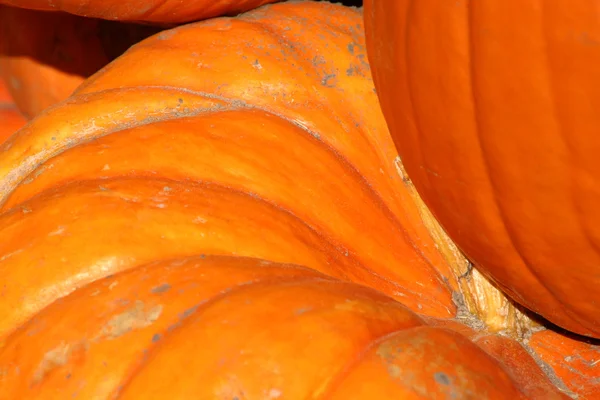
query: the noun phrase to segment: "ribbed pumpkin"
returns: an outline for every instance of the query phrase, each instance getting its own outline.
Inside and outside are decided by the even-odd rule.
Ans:
[[[365,398],[429,398],[447,393],[468,398],[564,398],[558,388],[587,396],[594,393],[594,370],[572,385],[551,371],[544,374],[523,347],[538,328],[474,271],[437,226],[402,173],[397,154],[378,105],[366,60],[361,11],[327,3],[293,2],[261,8],[237,18],[222,18],[168,30],[139,43],[85,82],[71,98],[38,116],[0,148],[0,273],[7,283],[0,292],[0,393],[17,393],[22,398],[63,398],[65,393],[110,398],[109,393],[140,398],[188,397],[231,398],[304,398],[320,395]],[[236,297],[235,292],[258,275],[272,280]],[[551,353],[548,359],[577,356],[567,343],[558,355]],[[490,333],[498,331],[522,339],[522,343]],[[401,357],[395,348],[416,348]],[[292,263],[303,268],[276,266],[268,263]],[[160,356],[154,345],[172,349]],[[366,382],[377,387],[364,393]],[[176,323],[187,316],[191,325]]]
[[[12,335],[0,351],[0,399],[62,399],[66,398],[103,399],[309,399],[436,399],[440,398],[505,399],[568,399],[554,392],[548,382],[539,382],[517,368],[508,373],[493,355],[504,356],[494,348],[501,337],[479,337],[472,342],[453,330],[431,326],[398,302],[371,289],[331,278],[309,269],[240,257],[197,257],[156,262],[119,273],[86,286],[46,308]],[[538,367],[519,345],[506,361],[529,361],[524,370],[530,372]]]
[[[0,0],[0,4],[5,4],[29,9],[51,11],[63,11],[81,16],[98,18],[110,20],[149,22],[162,24],[167,23],[179,23],[205,19],[222,15],[232,15],[247,11],[268,3],[272,3],[279,0],[189,0],[185,1],[177,0],[44,0]]]
[[[5,80],[16,104],[25,116],[32,118],[48,107],[67,98],[83,81],[125,51],[129,46],[150,35],[157,32],[159,28],[86,18],[59,12],[43,12],[0,5],[0,78]]]
[[[515,300],[560,326],[580,334],[600,338],[600,164],[598,156],[600,149],[600,112],[600,77],[598,70],[600,59],[600,23],[597,2],[584,0],[548,2],[543,0],[457,1],[368,0],[364,3],[368,52],[381,105],[404,166],[420,195],[449,235],[473,262]]]

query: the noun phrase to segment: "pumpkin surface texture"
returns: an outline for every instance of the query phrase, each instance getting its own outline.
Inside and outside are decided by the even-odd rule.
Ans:
[[[0,0],[0,4],[5,4],[29,9],[51,11],[62,11],[82,16],[99,18],[109,20],[134,21],[158,23],[179,23],[205,19],[222,15],[232,15],[253,9],[261,5],[278,1],[279,0],[188,0],[184,2],[176,0],[43,0]]]
[[[600,334],[600,202],[600,137],[597,133],[600,123],[600,80],[597,67],[600,61],[600,23],[597,2],[584,0],[564,2],[530,1],[451,1],[367,0],[365,4],[365,25],[369,59],[382,108],[407,173],[423,199],[449,235],[470,259],[516,301],[558,325],[573,332],[598,338]]]
[[[59,12],[43,12],[0,5],[0,77],[4,79],[18,107],[25,116],[32,118],[48,107],[67,98],[83,81],[126,50],[129,46],[159,30],[159,28],[86,18]]]
[[[377,101],[366,57],[361,10],[320,2],[291,2],[267,6],[234,18],[220,18],[164,31],[139,43],[84,82],[71,97],[40,114],[0,146],[0,275],[4,278],[0,300],[0,394],[18,393],[21,398],[63,398],[66,392],[85,398],[163,398],[167,393],[180,398],[379,398],[438,398],[443,395],[496,399],[512,398],[565,399],[564,392],[584,398],[592,393],[597,373],[572,364],[569,374],[581,373],[576,387],[557,374],[561,357],[593,359],[596,348],[588,342],[576,348],[565,340],[560,352],[546,351],[537,365],[526,342],[545,330],[526,318],[466,262],[429,215],[406,179]],[[395,347],[418,346],[401,357]],[[563,337],[553,332],[546,345]],[[501,331],[512,338],[492,334]]]
[[[77,398],[120,399],[233,399],[301,399],[316,398],[339,399],[431,399],[452,397],[480,399],[559,399],[563,397],[506,373],[497,360],[460,334],[448,329],[431,326],[398,302],[371,289],[331,278],[309,269],[240,257],[210,257],[200,256],[151,263],[96,281],[48,307],[10,336],[0,352],[0,399],[52,399]],[[164,372],[183,370],[185,374]]]

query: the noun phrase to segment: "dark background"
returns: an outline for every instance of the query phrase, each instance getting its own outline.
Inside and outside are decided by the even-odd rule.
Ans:
[[[363,3],[363,0],[330,0],[330,2],[336,3],[340,3],[347,6],[351,6],[362,7]],[[320,0],[323,1],[328,1],[326,0]]]

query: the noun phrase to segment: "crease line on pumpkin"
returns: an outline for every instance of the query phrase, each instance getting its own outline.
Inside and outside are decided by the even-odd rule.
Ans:
[[[482,156],[482,163],[481,164],[484,168],[487,178],[488,183],[493,193],[497,216],[502,222],[506,236],[509,238],[512,249],[518,255],[530,276],[540,284],[539,286],[547,293],[547,298],[553,298],[552,292],[541,282],[540,278],[531,265],[531,263],[519,250],[518,241],[512,232],[508,227],[507,217],[496,200],[497,199],[498,191],[491,178],[490,167],[487,159],[482,155],[486,153],[481,141],[481,123],[479,119],[477,111],[476,92],[476,84],[475,80],[476,70],[473,63],[473,55],[475,52],[475,47],[473,37],[474,33],[472,28],[473,20],[473,5],[467,7],[468,16],[466,29],[468,30],[469,41],[469,70],[471,102],[473,109],[473,118],[475,125],[475,133]],[[569,316],[572,322],[578,324],[567,312],[564,306],[556,300],[553,303],[555,307],[559,307],[565,314]],[[537,312],[533,308],[532,312]]]
[[[409,62],[405,62],[405,72],[406,76],[404,78],[405,86],[410,109],[406,112],[411,115],[414,122],[414,127],[417,134],[417,140],[424,136],[421,129],[418,116],[415,110],[415,96],[413,92],[413,85],[410,83],[417,80],[411,79],[411,67]],[[410,60],[414,57],[410,56],[411,47],[410,44],[410,36],[408,28],[408,24],[402,24],[404,36],[404,52],[403,56],[405,60]],[[406,0],[408,3],[406,7],[406,19],[410,20],[413,11],[414,4],[413,0]],[[420,160],[419,164],[423,165],[423,153],[421,150],[422,146],[415,146],[415,150],[419,153],[416,157]],[[423,174],[422,177],[427,180],[427,185],[432,187],[429,174]]]
[[[126,86],[118,88],[107,89],[96,92],[84,93],[64,102],[75,101],[80,96],[103,97],[111,93],[127,92],[139,89],[153,89],[185,93],[200,97],[221,101],[233,107],[240,109],[258,110],[274,116],[299,128],[307,134],[310,140],[316,140],[320,143],[341,162],[345,169],[355,177],[365,188],[369,196],[390,220],[402,235],[403,241],[412,248],[414,252],[429,266],[429,270],[437,276],[439,281],[445,288],[448,293],[452,292],[451,285],[441,277],[431,261],[425,255],[422,249],[413,241],[408,232],[403,226],[384,200],[379,195],[364,175],[360,173],[356,166],[352,163],[329,142],[323,140],[322,136],[313,131],[300,121],[289,118],[271,109],[259,106],[250,105],[244,101],[231,99],[226,97],[175,86],[149,85],[145,86]],[[37,165],[13,185],[13,189],[44,163],[59,154],[76,145],[87,143],[95,139],[117,133],[124,130],[150,124],[155,121],[144,121],[109,130],[98,135],[91,134],[85,136],[85,140],[81,140],[76,143],[68,143],[56,152],[42,161],[36,161]],[[184,114],[177,110],[169,112],[166,116],[161,116],[161,121],[173,120],[200,115],[211,112],[219,112],[222,108],[218,107],[214,109],[191,110]],[[0,206],[5,203],[9,193],[5,193],[0,198]],[[0,184],[0,192],[5,184]],[[381,278],[387,282],[390,283],[389,279]],[[29,164],[27,159],[24,164]],[[375,152],[377,160],[379,158]]]
[[[121,121],[122,126],[110,127],[100,134],[95,134],[102,131],[105,127],[99,127],[92,121],[79,127],[74,127],[84,134],[76,138],[70,137],[57,141],[46,141],[46,145],[36,150],[33,155],[20,154],[9,170],[0,172],[0,205],[4,204],[7,198],[17,185],[42,164],[72,147],[89,142],[95,139],[119,132],[123,130],[145,125],[156,122],[149,116],[140,122]],[[158,89],[168,91],[175,91],[174,88],[164,87],[140,86],[138,87],[125,87],[103,90],[98,92],[86,93],[73,97],[48,108],[37,117],[14,134],[10,139],[0,146],[0,155],[7,152],[13,145],[14,141],[27,140],[22,138],[30,128],[40,124],[43,126],[46,118],[53,118],[53,112],[79,100],[83,100],[83,106],[90,106],[91,101],[99,99],[105,102],[105,97],[111,94],[117,95],[130,93],[137,89]],[[197,115],[221,109],[222,105],[215,104],[210,107],[199,107],[191,110],[184,108],[183,112],[175,107],[162,112],[161,120],[170,120]],[[240,107],[241,103],[235,105],[224,99],[218,99],[214,96],[205,95],[180,88],[176,91],[207,99],[219,100],[234,106]],[[41,129],[42,133],[46,134],[48,140],[55,135],[47,130]],[[48,142],[53,143],[55,146],[47,146]],[[143,109],[143,110],[147,115],[149,110]],[[110,116],[104,113],[104,117]]]
[[[421,134],[422,130],[419,123],[418,113],[415,112],[415,99],[411,82],[415,81],[411,77],[411,67],[409,62],[407,61],[404,80],[408,101],[410,107],[407,111],[413,118],[415,130],[417,134],[417,140],[425,135]],[[403,56],[407,60],[413,59],[410,55],[411,48],[409,31],[407,28],[408,24],[403,24],[404,50]],[[452,293],[454,290],[446,277],[442,276],[438,273],[439,280],[443,282],[444,286]],[[412,0],[407,0],[407,14],[406,18],[410,19],[415,2]],[[419,164],[423,164],[424,157],[421,150],[422,146],[416,146],[415,150],[419,153],[415,156],[420,160]],[[434,267],[431,261],[427,259],[422,250],[415,244],[413,244],[417,250],[421,253],[423,258],[434,268]],[[426,180],[427,185],[431,186],[430,178],[430,174],[423,174],[422,178]],[[426,206],[425,198],[421,197]]]
[[[405,332],[411,330],[419,329],[427,326],[426,321],[421,319],[419,315],[415,313],[415,317],[417,317],[423,325],[405,327],[401,326],[392,331],[382,335],[366,344],[360,351],[356,352],[355,356],[342,367],[334,378],[330,380],[329,384],[325,388],[315,400],[326,400],[336,393],[336,389],[340,387],[353,369],[361,363],[369,353],[369,351],[400,332]]]
[[[415,301],[422,298],[420,292],[412,290],[396,281],[389,280],[365,264],[361,257],[347,252],[348,247],[343,245],[329,235],[325,235],[313,225],[306,222],[288,209],[255,194],[216,182],[187,179],[178,179],[146,176],[130,177],[117,176],[108,178],[100,178],[85,180],[75,180],[58,187],[51,187],[37,194],[23,203],[16,205],[5,213],[12,212],[19,212],[22,206],[50,193],[59,193],[73,187],[81,187],[81,183],[88,183],[91,188],[99,187],[108,182],[131,181],[146,181],[187,184],[208,188],[213,187],[227,190],[247,198],[254,202],[258,202],[297,221],[301,226],[305,226],[316,238],[320,238],[322,244],[341,259],[347,260],[350,265],[355,265],[359,273],[351,274],[334,258],[330,262],[331,272],[336,272],[338,279],[365,285],[361,271],[374,280],[367,285],[379,283],[385,288],[387,295],[392,297],[401,302],[406,301],[405,295]],[[452,314],[447,305],[435,296],[428,296],[427,299],[430,305],[435,305],[441,310],[446,310],[450,316]],[[106,190],[100,190],[100,194],[106,196]],[[322,273],[318,269],[312,268]],[[98,182],[98,185],[93,182]]]
[[[549,51],[544,51],[547,66],[548,74],[547,73],[548,80],[547,84],[552,94],[550,97],[553,110],[547,116],[551,115],[555,117],[555,122],[558,134],[565,146],[569,151],[566,152],[569,159],[568,163],[570,174],[570,190],[568,191],[574,210],[578,211],[582,210],[577,201],[579,197],[575,192],[577,190],[573,188],[576,177],[581,174],[576,172],[574,166],[577,165],[578,157],[574,157],[572,147],[569,139],[570,135],[568,134],[560,117],[561,112],[564,108],[557,103],[564,97],[559,95],[555,82],[560,81],[552,78],[554,71],[551,63],[549,59]],[[600,246],[592,239],[593,235],[582,217],[582,213],[578,212],[572,212],[576,215],[578,224],[581,230],[582,236],[591,248],[595,250],[596,254],[600,255]],[[548,35],[547,24],[543,23],[546,20],[544,11],[547,7],[542,7],[541,13],[542,27],[543,31],[542,34],[547,48],[552,41],[548,39]],[[581,325],[588,326],[585,322],[586,318],[582,318],[573,308],[568,308],[563,311],[572,318],[577,320]],[[554,293],[550,288],[548,290],[554,295]],[[554,297],[560,297],[560,293],[559,295]],[[595,326],[592,323],[591,327]]]
[[[164,330],[160,332],[161,340],[155,342],[151,342],[144,353],[140,354],[137,358],[130,363],[128,370],[108,398],[118,400],[123,392],[127,387],[136,377],[145,364],[151,361],[153,355],[171,338],[173,334],[184,328],[186,324],[192,323],[202,318],[203,312],[211,306],[227,299],[230,295],[259,287],[267,287],[276,284],[292,284],[297,285],[315,282],[339,284],[348,284],[348,282],[339,281],[334,278],[323,275],[320,277],[309,277],[298,279],[298,277],[289,277],[273,279],[272,278],[258,279],[237,284],[234,286],[221,291],[207,300],[203,300],[178,314],[178,320],[170,325]],[[289,318],[297,317],[293,315]],[[300,266],[309,269],[308,267]]]

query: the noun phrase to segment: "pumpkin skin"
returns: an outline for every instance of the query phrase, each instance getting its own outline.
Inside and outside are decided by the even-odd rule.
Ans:
[[[50,106],[67,98],[83,81],[126,50],[131,45],[157,32],[159,28],[86,18],[59,12],[43,12],[0,5],[0,77],[5,80],[15,102],[25,117],[32,118]],[[23,27],[27,27],[26,34]]]
[[[0,263],[0,269],[12,282],[0,304],[0,336],[47,304],[91,280],[159,258],[195,254],[209,251],[301,264],[343,279],[355,279],[400,299],[411,308],[436,317],[451,317],[457,312],[451,294],[457,289],[456,279],[425,228],[394,167],[396,153],[380,113],[372,105],[377,104],[364,51],[360,12],[349,8],[307,2],[284,7],[263,8],[238,18],[218,19],[168,30],[136,45],[81,86],[75,96],[35,119],[3,146],[0,161],[0,190],[3,213],[0,217],[0,253],[14,255]],[[162,193],[163,189],[187,179],[222,193],[210,195],[227,200],[220,217],[212,203],[185,207],[183,188]],[[41,253],[53,266],[52,272],[33,277],[18,265],[31,265]],[[75,183],[115,178],[115,194],[103,190],[104,185]],[[115,231],[114,241],[88,246],[101,231]],[[152,228],[127,221],[138,213],[157,213],[150,221],[139,219],[140,224],[153,224]],[[177,217],[179,234],[163,234]],[[88,270],[100,260],[113,260],[99,269]],[[222,53],[225,45],[248,51]],[[308,23],[307,19],[312,11],[324,17]],[[294,244],[287,247],[267,245],[283,240]],[[222,223],[209,224],[197,223],[214,217]],[[155,198],[164,198],[164,209],[157,205]],[[20,300],[24,292],[30,300],[26,306]],[[305,38],[307,28],[318,33]],[[90,251],[69,252],[73,247]],[[283,37],[294,45],[282,45]],[[91,201],[97,209],[91,217]],[[60,221],[70,214],[72,222]],[[69,224],[80,226],[62,231]],[[125,77],[123,71],[138,71]],[[40,241],[30,239],[35,231]],[[65,252],[72,253],[65,262]]]
[[[468,358],[486,365],[508,393],[529,398],[562,398],[519,343],[473,330],[449,319],[458,313],[454,300],[459,287],[457,275],[433,240],[396,166],[397,153],[379,110],[365,54],[360,11],[330,4],[307,2],[268,6],[237,18],[223,18],[166,31],[140,43],[85,82],[72,97],[38,116],[0,148],[0,272],[8,283],[0,293],[0,336],[8,365],[22,346],[19,331],[71,296],[89,298],[79,290],[110,275],[134,273],[146,263],[205,254],[255,258],[303,265],[333,278],[368,285],[393,298],[422,315],[418,326],[429,325],[421,339],[438,345],[459,343]],[[50,363],[44,361],[41,369],[50,380],[64,376],[47,370],[57,353],[54,341],[70,331],[83,339],[82,332],[67,328],[41,347],[39,355],[50,351]],[[32,385],[29,395],[50,398],[64,392],[50,384],[44,390]],[[0,379],[7,394],[16,388],[8,385],[29,385],[30,380]],[[359,374],[386,375],[373,362]],[[254,369],[252,378],[257,386],[266,371]],[[429,374],[420,378],[422,387],[433,387]],[[108,360],[124,350],[119,347],[102,355]],[[42,358],[31,363],[31,375],[35,377]],[[309,335],[301,335],[291,348],[299,348]],[[499,360],[503,373],[490,363],[489,356]],[[85,352],[75,347],[75,365]],[[348,295],[363,290],[351,284]],[[382,397],[391,387],[381,382]],[[224,53],[225,44],[240,51]],[[63,326],[87,326],[83,321]],[[134,389],[128,395],[139,395],[142,389]],[[180,388],[195,392],[197,387]]]
[[[396,0],[365,1],[365,25],[369,60],[383,111],[407,173],[425,202],[453,240],[478,267],[516,301],[565,329],[584,335],[600,338],[600,253],[598,249],[600,242],[600,166],[597,155],[600,144],[596,130],[600,123],[596,105],[600,102],[600,85],[595,67],[600,59],[600,48],[591,45],[600,35],[596,3],[584,0],[571,2],[517,1],[444,2]]]
[[[176,0],[94,0],[90,1],[72,0],[0,0],[0,4],[5,4],[34,10],[55,11],[62,11],[82,16],[112,20],[147,22],[160,24],[171,23],[181,23],[206,19],[223,15],[233,15],[256,8],[264,4],[273,3],[279,0],[191,0],[183,2]]]
[[[95,282],[78,290],[48,307],[10,336],[0,351],[0,399],[58,399],[69,397],[118,399],[205,398],[223,399],[268,398],[305,399],[315,397],[330,399],[432,399],[455,395],[461,398],[498,399],[567,399],[564,395],[554,393],[550,384],[507,373],[496,358],[460,334],[446,328],[431,326],[403,305],[369,288],[337,280],[306,268],[240,257],[196,257],[154,262]],[[169,373],[184,366],[186,374]]]
[[[0,144],[2,143],[15,132],[24,125],[26,121],[16,107],[4,83],[0,79]]]

